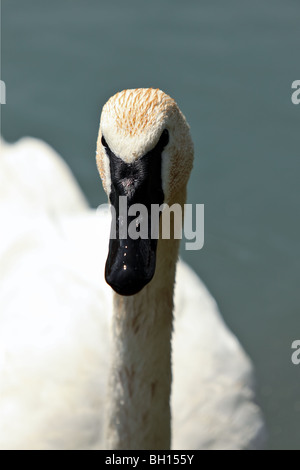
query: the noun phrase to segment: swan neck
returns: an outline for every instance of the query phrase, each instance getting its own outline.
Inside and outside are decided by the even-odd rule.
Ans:
[[[109,404],[106,429],[107,447],[114,450],[153,449],[169,449],[171,440],[171,416],[170,405],[171,383],[171,344],[173,309],[173,295],[176,265],[180,240],[167,240],[159,239],[157,250],[157,262],[155,274],[152,280],[142,291],[135,295],[127,297],[114,294],[114,302],[112,336],[112,360],[110,369],[109,392]]]

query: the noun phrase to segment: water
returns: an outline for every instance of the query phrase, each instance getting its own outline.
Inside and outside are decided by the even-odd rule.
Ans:
[[[199,252],[182,252],[182,256],[190,263],[206,283],[218,302],[226,322],[239,338],[256,366],[259,400],[264,411],[269,429],[269,448],[300,448],[300,367],[291,363],[291,345],[293,340],[300,339],[299,299],[299,184],[300,158],[299,139],[300,107],[291,103],[291,83],[300,78],[299,55],[300,6],[298,0],[206,1],[153,0],[147,4],[133,0],[126,1],[69,0],[46,2],[35,0],[2,0],[2,78],[7,84],[7,104],[2,107],[2,133],[7,140],[13,141],[24,135],[39,137],[50,143],[68,162],[93,207],[106,200],[95,167],[95,146],[101,107],[110,96],[120,89],[151,86],[161,88],[175,98],[190,123],[196,151],[195,165],[189,186],[189,203],[205,203],[205,248]]]

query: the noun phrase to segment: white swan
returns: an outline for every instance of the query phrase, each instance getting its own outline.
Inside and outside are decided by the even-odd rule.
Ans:
[[[2,142],[0,165],[0,283],[0,449],[125,448],[167,448],[172,433],[172,449],[238,449],[259,447],[265,433],[260,411],[254,400],[251,364],[237,341],[224,324],[214,301],[197,276],[181,260],[177,265],[175,297],[172,369],[172,431],[170,425],[169,397],[171,381],[170,342],[172,323],[172,296],[177,250],[177,242],[166,240],[167,249],[158,241],[157,265],[153,280],[136,295],[125,297],[114,294],[103,278],[107,249],[110,219],[107,213],[90,210],[69,171],[52,149],[43,143],[32,139],[24,139],[13,146]],[[153,90],[138,90],[124,92],[112,98],[104,108],[98,142],[98,163],[105,189],[109,195],[113,183],[111,178],[108,151],[114,152],[126,162],[152,150],[166,127],[171,139],[163,151],[162,184],[166,201],[184,202],[184,193],[191,163],[191,152],[188,129],[184,119],[173,100],[161,92]],[[109,335],[111,322],[113,330],[113,340]]]

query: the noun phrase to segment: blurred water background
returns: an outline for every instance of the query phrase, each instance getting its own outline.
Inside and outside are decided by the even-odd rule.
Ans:
[[[265,414],[269,432],[268,448],[300,448],[300,367],[291,363],[291,343],[300,338],[299,247],[300,106],[291,103],[291,83],[300,78],[300,5],[298,0],[263,0],[241,1],[187,0],[141,1],[57,0],[43,2],[36,0],[2,0],[2,77],[7,87],[7,104],[2,107],[2,135],[9,141],[14,141],[27,134],[47,141],[65,158],[94,208],[106,200],[95,166],[95,148],[101,107],[111,95],[125,88],[148,87],[160,88],[175,98],[190,123],[195,146],[195,164],[189,187],[188,203],[205,203],[205,247],[199,252],[182,251],[182,257],[191,264],[216,298],[226,322],[237,336],[255,364],[258,387],[258,398]]]

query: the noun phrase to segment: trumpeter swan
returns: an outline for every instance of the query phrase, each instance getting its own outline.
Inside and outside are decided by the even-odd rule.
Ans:
[[[0,165],[0,215],[1,219],[0,250],[0,448],[5,449],[29,449],[168,448],[171,439],[173,449],[238,449],[258,447],[264,434],[262,417],[254,396],[251,364],[238,342],[222,321],[215,302],[197,276],[181,260],[177,264],[173,314],[173,291],[178,245],[176,240],[158,240],[155,272],[152,280],[139,270],[142,279],[139,293],[127,296],[117,294],[105,283],[103,274],[108,251],[110,217],[108,213],[89,209],[68,168],[47,145],[34,139],[24,139],[13,146],[2,142]],[[116,165],[132,165],[147,153],[162,162],[151,174],[150,186],[146,184],[146,200],[151,200],[151,183],[168,203],[185,201],[185,189],[192,163],[192,146],[186,122],[174,101],[159,90],[130,90],[116,95],[105,106],[102,115],[98,143],[98,163],[104,187],[109,196],[119,187],[111,171],[111,159],[118,158]],[[120,293],[132,294],[131,277],[118,276],[119,256],[126,252],[114,244],[116,256],[112,256],[106,274],[109,281]],[[156,155],[151,155],[166,128],[169,135]],[[123,188],[145,181],[130,179]],[[171,369],[171,335],[172,339],[172,374]]]

